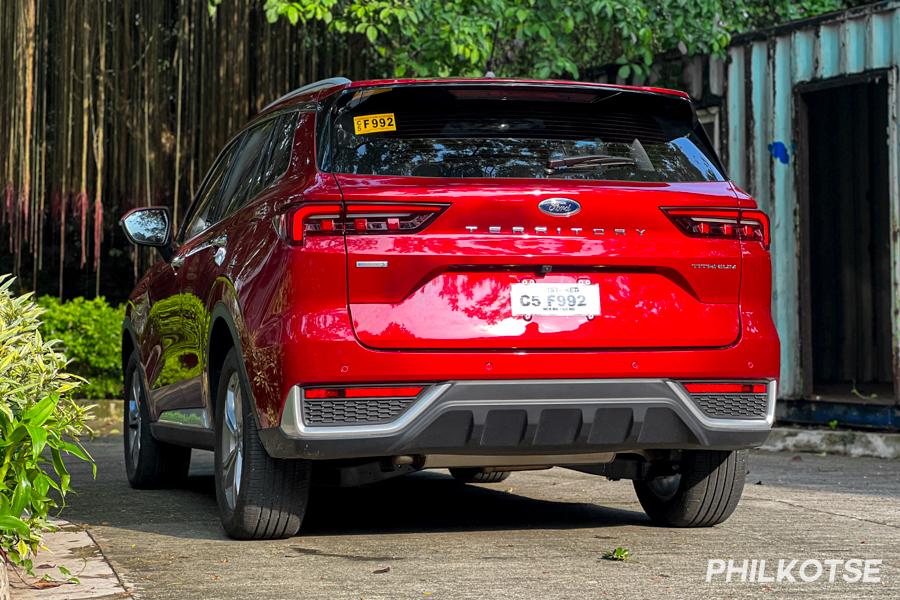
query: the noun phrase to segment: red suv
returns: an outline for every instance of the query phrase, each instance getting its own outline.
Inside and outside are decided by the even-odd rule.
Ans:
[[[427,468],[447,468],[460,482],[500,482],[512,471],[562,466],[612,478],[632,479],[641,503],[654,522],[675,526],[710,526],[729,517],[742,493],[747,449],[763,443],[773,423],[779,344],[770,314],[769,222],[753,200],[728,180],[685,94],[661,89],[568,82],[496,80],[396,80],[353,82],[334,78],[298,89],[267,107],[227,144],[211,167],[178,231],[167,208],[135,208],[121,220],[131,242],[158,248],[161,256],[132,292],[123,328],[122,353],[126,395],[125,454],[129,480],[134,487],[166,486],[187,475],[191,447],[215,451],[215,488],[225,530],[236,538],[275,538],[298,533],[313,481],[358,485]]]

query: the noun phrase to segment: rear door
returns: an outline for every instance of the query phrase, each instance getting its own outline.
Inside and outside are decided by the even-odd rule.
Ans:
[[[198,271],[205,269],[206,249],[204,234],[214,222],[214,214],[219,205],[221,189],[237,145],[233,144],[222,152],[205,178],[187,216],[187,222],[180,236],[180,245],[169,264],[171,271],[168,286],[175,291],[166,301],[165,311],[171,324],[169,337],[171,350],[166,358],[164,371],[169,387],[157,400],[157,411],[198,408],[202,406],[201,384],[202,370],[200,347],[205,342],[209,320],[209,316],[203,303],[192,293]]]
[[[231,249],[239,241],[233,238],[232,224],[228,217],[248,200],[250,194],[258,191],[262,168],[259,163],[265,159],[276,121],[271,119],[249,129],[224,152],[208,181],[196,208],[190,215],[186,230],[186,240],[180,250],[179,278],[182,300],[183,328],[187,353],[190,363],[197,366],[184,383],[184,395],[195,402],[201,402],[202,378],[201,365],[205,364],[209,331],[211,290],[218,279],[227,275]]]
[[[345,200],[345,214],[329,226],[344,230],[347,249],[349,304],[356,336],[362,344],[379,349],[442,350],[537,350],[697,348],[727,346],[739,336],[740,252],[735,195],[695,126],[688,101],[676,97],[595,90],[590,91],[429,86],[352,93],[337,103],[328,168],[335,172]],[[670,210],[678,206],[698,210],[682,213]]]

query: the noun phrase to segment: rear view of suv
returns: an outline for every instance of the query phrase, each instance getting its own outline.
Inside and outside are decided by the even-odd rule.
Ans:
[[[729,518],[743,490],[747,449],[763,443],[773,423],[779,344],[770,315],[769,223],[754,201],[727,179],[686,95],[668,90],[566,82],[483,80],[350,81],[336,78],[301,88],[269,106],[227,145],[212,166],[177,232],[167,208],[136,208],[121,220],[130,240],[160,249],[160,257],[131,294],[121,340],[126,395],[125,456],[130,483],[138,488],[170,485],[187,475],[191,447],[215,451],[216,491],[224,528],[236,538],[275,538],[298,533],[313,482],[357,485],[429,468],[446,468],[461,482],[499,482],[514,471],[561,466],[634,483],[638,498],[653,522],[671,526],[710,526]]]

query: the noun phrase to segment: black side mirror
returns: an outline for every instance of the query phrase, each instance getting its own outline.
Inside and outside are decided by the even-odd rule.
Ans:
[[[135,245],[155,247],[159,248],[164,259],[168,261],[172,254],[171,244],[172,232],[170,213],[168,207],[148,207],[132,209],[123,216],[120,222],[128,240]]]

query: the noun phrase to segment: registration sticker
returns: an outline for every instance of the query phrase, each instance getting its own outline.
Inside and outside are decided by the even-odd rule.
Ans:
[[[356,135],[390,131],[396,131],[396,121],[393,113],[384,113],[382,114],[377,114],[354,117],[354,131]]]

